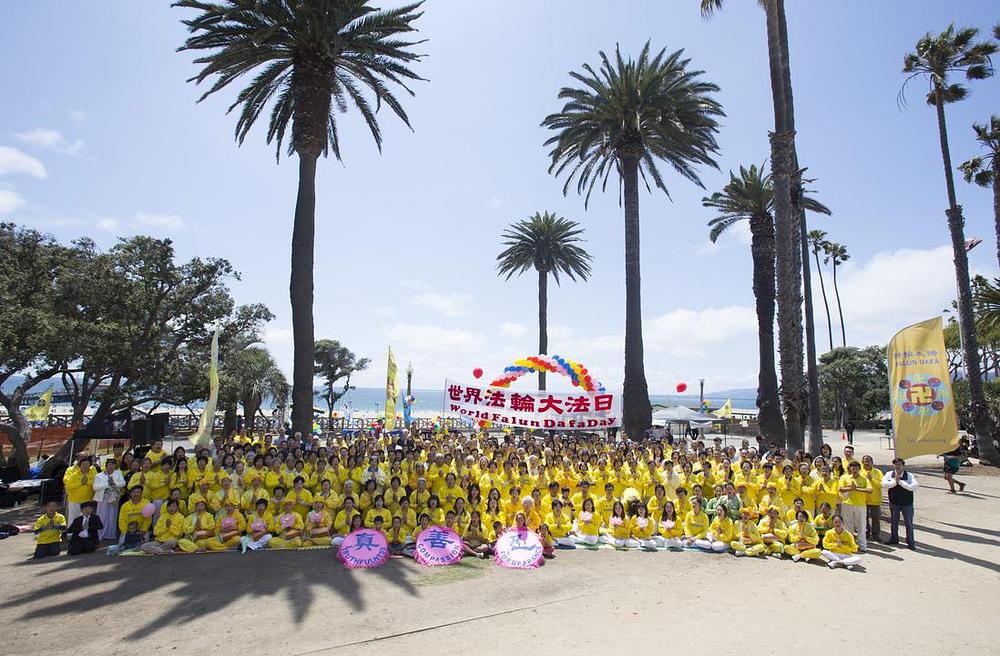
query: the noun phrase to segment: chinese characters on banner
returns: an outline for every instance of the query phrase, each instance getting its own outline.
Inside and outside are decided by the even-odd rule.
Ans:
[[[610,393],[589,394],[582,391],[575,393],[555,393],[543,391],[517,391],[506,388],[497,388],[466,384],[446,379],[445,384],[445,408],[448,413],[455,414],[477,421],[482,420],[515,427],[566,430],[598,430],[620,426],[621,420],[618,399]]]

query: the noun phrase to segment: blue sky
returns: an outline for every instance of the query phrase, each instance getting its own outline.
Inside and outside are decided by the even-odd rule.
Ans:
[[[504,225],[545,209],[582,222],[595,261],[592,281],[549,289],[550,351],[582,361],[610,388],[620,383],[624,301],[622,214],[615,191],[593,199],[588,210],[548,174],[542,117],[561,107],[555,95],[581,63],[596,62],[598,49],[636,53],[648,38],[658,47],[684,48],[693,66],[722,87],[721,169],[701,172],[708,192],[722,188],[728,169],[765,160],[772,116],[763,15],[751,0],[734,0],[710,22],[701,19],[696,0],[607,3],[592,1],[505,2],[428,0],[419,23],[426,58],[416,68],[427,79],[406,102],[414,131],[384,113],[385,146],[380,156],[357,114],[340,119],[344,162],[321,161],[317,179],[316,337],[336,338],[376,363],[357,383],[381,385],[388,343],[402,364],[413,361],[418,387],[438,387],[445,376],[468,380],[474,366],[494,373],[537,346],[535,277],[501,281],[493,271]],[[201,90],[184,81],[196,72],[190,54],[174,52],[184,39],[183,12],[160,2],[65,3],[44,1],[0,4],[0,60],[5,61],[0,126],[0,216],[70,239],[85,234],[107,247],[122,235],[145,233],[173,238],[180,256],[228,257],[243,276],[230,287],[240,302],[263,301],[277,314],[266,339],[285,369],[290,371],[291,341],[287,288],[291,226],[297,174],[295,160],[276,160],[259,129],[238,149],[233,140],[234,118],[224,115],[232,93],[195,104]],[[897,107],[902,56],[924,32],[955,23],[988,29],[997,18],[994,2],[854,1],[787,3],[800,156],[820,197],[836,214],[812,222],[848,248],[853,258],[839,273],[849,344],[885,343],[897,328],[940,312],[955,294],[944,212],[946,200],[933,111],[922,103],[923,86],[913,86],[908,107]],[[646,370],[652,392],[705,377],[708,390],[755,385],[757,361],[748,232],[738,230],[709,246],[702,189],[671,176],[672,202],[661,193],[641,195]],[[973,84],[970,100],[948,109],[953,159],[960,163],[975,150],[969,125],[999,110],[1000,78]],[[996,276],[990,192],[958,182],[969,234],[985,240],[972,254],[973,269]],[[819,304],[816,324],[825,334],[825,319]]]

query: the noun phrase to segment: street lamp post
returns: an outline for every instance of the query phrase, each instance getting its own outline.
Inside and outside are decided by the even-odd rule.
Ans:
[[[704,387],[705,379],[703,378],[699,380],[700,384],[700,396],[699,411],[703,410],[704,404]]]
[[[412,363],[408,363],[406,371],[407,379],[407,387],[406,392],[407,396],[411,396],[412,390],[412,380],[413,370]]]

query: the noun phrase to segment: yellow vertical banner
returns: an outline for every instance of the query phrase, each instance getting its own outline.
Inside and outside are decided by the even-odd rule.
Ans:
[[[398,394],[396,383],[397,367],[390,345],[388,352],[387,375],[385,406],[385,422],[386,430],[391,430],[395,427],[396,411],[396,405]]]
[[[196,447],[204,447],[210,445],[213,430],[219,392],[218,357],[219,346],[218,344],[221,327],[217,327],[213,335],[210,348],[209,385],[209,394],[208,399],[200,417],[197,430],[190,438],[191,443]]]
[[[891,340],[887,350],[889,381],[896,456],[904,459],[919,455],[938,454],[953,450],[958,444],[957,416],[944,341],[942,319],[938,317],[909,326],[898,332]]]

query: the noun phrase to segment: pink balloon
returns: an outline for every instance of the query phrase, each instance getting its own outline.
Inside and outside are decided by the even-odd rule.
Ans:
[[[156,508],[154,504],[152,502],[148,503],[142,508],[141,513],[145,518],[150,518],[155,514]]]

